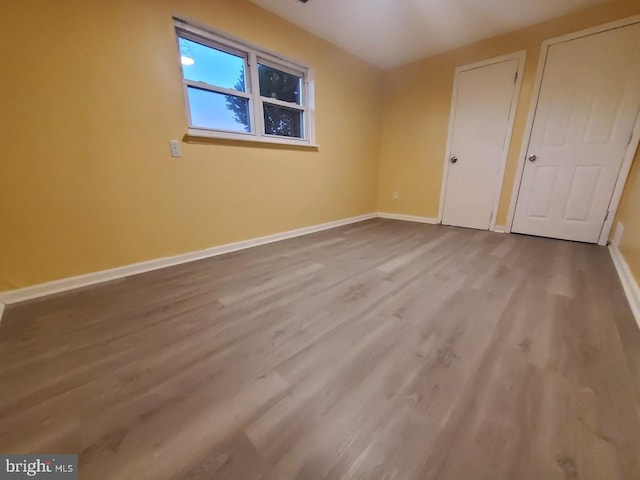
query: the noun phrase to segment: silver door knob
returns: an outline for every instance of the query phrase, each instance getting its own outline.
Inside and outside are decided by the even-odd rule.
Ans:
[[[450,158],[450,162],[453,164],[455,164],[458,160],[458,158],[454,156]]]
[[[528,159],[531,162],[535,162],[537,160],[537,156],[534,154],[533,154],[529,156]]]

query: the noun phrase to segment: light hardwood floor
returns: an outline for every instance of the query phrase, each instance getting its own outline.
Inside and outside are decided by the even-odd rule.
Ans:
[[[629,309],[606,248],[546,239],[383,220],[374,220],[8,307],[0,327],[0,453],[79,453],[81,479],[281,479],[578,480],[640,479],[640,334]]]

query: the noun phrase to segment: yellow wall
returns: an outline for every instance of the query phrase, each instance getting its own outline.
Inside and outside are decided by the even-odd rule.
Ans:
[[[0,291],[7,290],[357,215],[376,210],[431,217],[437,216],[455,67],[526,48],[527,60],[497,223],[505,223],[524,126],[530,103],[540,43],[545,39],[640,12],[638,0],[621,0],[485,41],[383,73],[244,0],[111,0],[107,2],[25,0],[7,3],[3,10],[4,25],[0,45],[0,140],[3,147],[0,166]],[[171,16],[175,13],[222,30],[310,65],[316,76],[318,151],[236,144],[182,144],[183,158],[171,159],[167,141],[182,138],[188,128]],[[626,228],[621,249],[640,278],[640,161],[636,161],[619,215]],[[391,199],[393,190],[401,193],[398,200]]]
[[[543,40],[640,13],[640,2],[636,0],[624,0],[590,8],[581,12],[480,42],[388,71],[383,81],[383,121],[378,202],[379,211],[430,217],[437,217],[438,212],[454,75],[454,69],[459,66],[521,50],[527,50],[527,58],[497,219],[497,225],[505,225],[523,135],[531,99],[541,44]],[[400,192],[396,201],[391,197],[394,191]]]
[[[620,245],[620,249],[626,260],[639,285],[640,285],[640,148],[635,157],[631,172],[630,172],[618,212],[617,220],[621,222],[624,226],[624,231]]]
[[[70,0],[23,0],[4,3],[0,53],[0,143],[2,147],[0,174],[0,291],[11,289],[334,220],[375,211],[376,204],[379,127],[378,116],[380,71],[243,0],[116,0],[102,1]],[[182,144],[183,158],[171,159],[168,140],[183,138],[187,126],[177,49],[171,16],[175,13],[222,30],[312,66],[316,77],[318,152],[240,145]]]

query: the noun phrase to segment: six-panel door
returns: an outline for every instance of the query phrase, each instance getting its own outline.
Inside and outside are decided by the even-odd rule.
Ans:
[[[513,232],[594,243],[598,241],[640,106],[640,23],[552,45],[548,53],[512,228]]]

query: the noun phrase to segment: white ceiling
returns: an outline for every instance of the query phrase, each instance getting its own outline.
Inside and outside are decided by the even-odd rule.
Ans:
[[[607,0],[310,0],[305,4],[297,0],[250,0],[256,4],[265,8],[365,60],[382,68],[390,68],[439,53],[483,39],[555,18]]]

